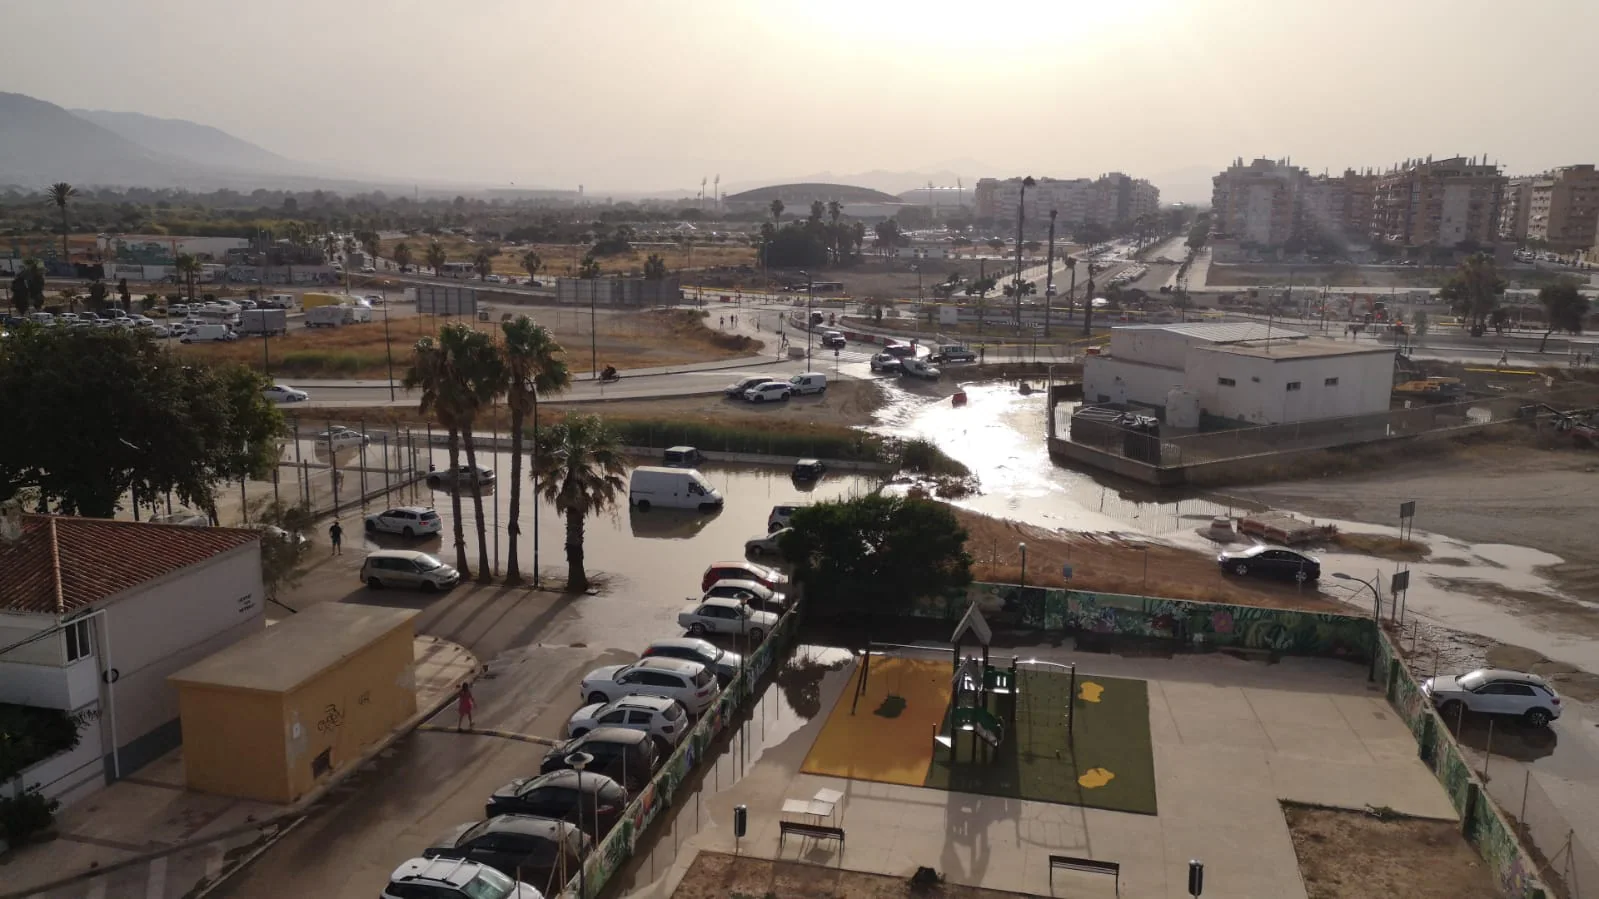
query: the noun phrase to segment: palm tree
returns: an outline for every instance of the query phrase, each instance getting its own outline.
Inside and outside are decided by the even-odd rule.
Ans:
[[[612,509],[626,486],[623,476],[627,466],[616,435],[598,416],[570,414],[561,422],[539,435],[534,447],[532,467],[540,479],[539,493],[566,517],[565,549],[568,565],[567,591],[583,592],[589,585],[584,565],[584,529],[586,517]]]
[[[436,276],[440,274],[443,266],[447,260],[447,255],[441,243],[434,239],[428,245],[425,258],[428,265],[433,271]]]
[[[469,468],[476,473],[477,465],[473,429],[478,416],[500,392],[504,379],[500,355],[488,333],[478,331],[461,322],[453,322],[440,330],[439,344],[448,361],[448,371],[454,383],[454,394],[458,401],[456,422]],[[474,488],[472,494],[479,552],[479,580],[491,579],[493,573],[490,567],[482,491]]]
[[[781,216],[785,208],[785,204],[779,199],[774,198],[771,202],[769,207],[774,219],[774,223],[781,224]]]
[[[419,412],[435,416],[446,430],[449,464],[452,471],[459,469],[461,447],[459,423],[463,400],[458,379],[453,371],[450,358],[432,337],[423,337],[414,345],[413,360],[404,380],[407,389],[420,389]],[[451,498],[454,526],[453,532],[457,569],[463,578],[470,577],[467,560],[460,490],[451,489]]]
[[[393,256],[395,263],[403,269],[410,265],[412,254],[411,248],[407,242],[401,241],[393,248]]]
[[[474,268],[479,275],[481,280],[486,280],[487,276],[492,273],[493,265],[493,258],[487,247],[479,250],[474,259]]]
[[[62,224],[62,263],[67,265],[70,261],[68,241],[69,231],[68,208],[69,202],[76,197],[77,193],[74,187],[68,182],[58,182],[51,185],[48,190],[48,195],[51,201],[59,210]]]
[[[364,251],[370,258],[368,264],[376,266],[380,246],[378,233],[368,230],[359,233],[358,237]]]
[[[510,411],[512,469],[509,502],[509,543],[507,557],[506,584],[521,583],[517,545],[519,534],[521,475],[523,445],[523,425],[529,410],[533,415],[535,444],[537,440],[537,409],[540,396],[562,391],[570,384],[570,373],[563,357],[564,351],[547,329],[523,315],[501,325],[504,341],[501,348],[504,359],[507,404]],[[531,266],[530,276],[538,267]]]
[[[187,298],[192,303],[195,298],[195,278],[200,270],[200,265],[196,257],[191,254],[184,253],[177,256],[174,265],[176,272],[183,277],[187,287]]]
[[[839,264],[841,260],[839,249],[839,220],[841,216],[843,207],[841,202],[835,199],[828,202],[827,209],[831,226],[829,233],[834,265]]]
[[[530,250],[523,255],[521,262],[523,267],[528,273],[530,281],[536,278],[537,273],[541,270],[543,266],[541,258],[537,252]]]
[[[357,239],[353,236],[346,236],[343,240],[342,248],[346,258],[357,250],[359,245]]]

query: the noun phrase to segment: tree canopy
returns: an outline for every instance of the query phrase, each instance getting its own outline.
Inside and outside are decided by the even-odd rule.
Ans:
[[[799,509],[790,520],[791,530],[780,539],[783,555],[796,563],[796,575],[805,582],[809,607],[824,614],[896,615],[909,611],[916,599],[963,587],[971,582],[971,558],[965,549],[966,533],[947,504],[927,499],[872,494],[845,501],[819,503]]]
[[[170,491],[185,503],[214,513],[214,492],[220,484],[246,477],[266,477],[277,458],[284,429],[282,414],[261,393],[267,381],[244,367],[183,363],[147,336],[120,329],[64,329],[23,326],[0,346],[0,414],[12,435],[0,444],[0,500],[34,488],[44,509],[96,517],[112,517],[130,492],[141,502],[150,502]]]
[[[1504,279],[1500,277],[1490,256],[1479,253],[1468,257],[1440,290],[1439,297],[1450,303],[1454,311],[1470,319],[1472,336],[1479,336],[1487,330],[1489,317],[1497,308],[1507,285]]]
[[[1577,287],[1569,282],[1544,286],[1539,293],[1539,300],[1545,311],[1550,331],[1564,331],[1575,335],[1582,333],[1583,323],[1588,311],[1590,301],[1580,293]]]

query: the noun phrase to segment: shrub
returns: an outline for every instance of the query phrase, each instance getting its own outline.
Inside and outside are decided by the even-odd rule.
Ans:
[[[910,439],[900,445],[900,466],[905,471],[936,476],[946,476],[962,478],[970,475],[970,468],[946,454],[932,442],[924,439]]]
[[[79,726],[65,711],[10,704],[0,704],[0,782],[9,781],[29,767],[54,755],[75,748],[79,738]]]
[[[35,834],[47,830],[53,822],[54,815],[60,806],[59,800],[47,798],[35,787],[16,797],[0,797],[0,838],[13,847],[22,845]]]

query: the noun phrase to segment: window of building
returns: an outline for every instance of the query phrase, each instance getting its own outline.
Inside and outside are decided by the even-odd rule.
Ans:
[[[1223,377],[1218,377],[1217,381],[1219,386],[1231,387],[1236,385],[1235,379]]]
[[[91,654],[91,620],[85,619],[72,622],[64,626],[63,631],[66,643],[66,658],[69,663],[87,657]]]
[[[1337,386],[1339,382],[1339,378],[1335,377],[1329,377],[1324,380],[1324,386],[1329,387],[1333,387]]]
[[[1289,392],[1299,391],[1302,385],[1299,381],[1287,382],[1286,389]]]

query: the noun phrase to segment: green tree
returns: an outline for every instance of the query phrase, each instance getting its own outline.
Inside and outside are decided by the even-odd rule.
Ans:
[[[1549,337],[1556,329],[1575,335],[1581,334],[1590,301],[1581,294],[1575,285],[1565,281],[1544,286],[1539,292],[1539,301],[1545,311],[1547,327],[1539,346],[1539,352],[1542,353]]]
[[[786,207],[782,200],[774,198],[771,202],[769,206],[773,219],[775,225],[781,225],[781,217]]]
[[[260,393],[268,382],[242,366],[174,365],[166,350],[146,335],[119,329],[21,329],[0,345],[0,396],[7,397],[7,424],[17,429],[12,439],[0,443],[0,501],[26,488],[36,489],[42,504],[61,513],[110,518],[128,494],[143,505],[170,491],[181,501],[215,515],[215,492],[220,484],[268,476],[277,460],[284,428],[281,412]]]
[[[45,295],[46,275],[43,263],[37,258],[31,257],[24,260],[21,274],[33,311],[40,311],[43,307]]]
[[[449,260],[447,254],[440,241],[432,240],[426,250],[425,257],[426,263],[433,271],[436,276],[441,274],[443,265]]]
[[[77,192],[71,184],[66,182],[57,182],[49,186],[47,193],[52,204],[56,206],[60,213],[62,232],[62,264],[70,264],[68,207],[71,201],[76,198]]]
[[[374,231],[365,230],[357,232],[356,236],[369,260],[370,265],[376,266],[380,246],[379,235]]]
[[[667,273],[667,268],[664,260],[659,254],[650,254],[643,265],[643,275],[646,280],[665,280]]]
[[[538,273],[543,267],[543,263],[539,254],[529,249],[522,257],[521,263],[523,268],[527,271],[530,281],[536,278]]]
[[[1471,336],[1480,336],[1486,332],[1489,318],[1498,307],[1500,298],[1506,289],[1506,282],[1498,274],[1492,258],[1486,254],[1478,253],[1463,260],[1458,270],[1440,289],[1439,296],[1451,304],[1453,311],[1471,320],[1470,332]]]
[[[452,360],[437,341],[430,337],[423,337],[414,345],[412,362],[403,381],[407,389],[420,391],[418,410],[425,415],[432,415],[446,431],[449,466],[452,471],[459,470],[461,449],[460,420],[467,400],[462,396],[463,382],[453,370]],[[464,578],[470,577],[462,512],[460,489],[450,489],[454,525],[453,536],[456,555],[456,567]]]
[[[474,429],[478,417],[503,389],[505,380],[502,356],[489,333],[478,331],[461,322],[454,322],[441,329],[438,342],[450,361],[450,370],[460,382],[456,388],[462,401],[458,411],[458,423],[468,466],[477,471]],[[493,573],[490,567],[482,489],[472,489],[479,553],[479,578],[484,581],[491,580]]]
[[[810,206],[810,210],[809,221],[819,226],[826,211],[826,207],[822,200],[813,200]]]
[[[117,290],[123,311],[131,313],[132,309],[131,291],[126,278],[122,278],[118,280]]]
[[[565,551],[568,565],[567,592],[583,592],[589,585],[584,560],[584,534],[586,518],[613,509],[626,488],[626,461],[615,433],[597,415],[568,414],[564,420],[539,434],[533,452],[532,467],[540,479],[539,491],[566,519]]]
[[[30,295],[24,272],[18,271],[11,281],[10,290],[12,302],[19,316],[24,316],[28,313],[30,304]]]
[[[176,272],[183,280],[186,285],[188,300],[192,303],[195,299],[195,279],[200,270],[200,264],[195,256],[187,253],[177,255],[174,265]]]
[[[305,564],[310,556],[311,545],[309,535],[317,522],[309,505],[302,503],[292,505],[271,499],[253,515],[256,524],[264,529],[261,546],[263,584],[267,600],[276,601],[281,590],[298,586],[305,572]]]
[[[825,615],[865,615],[864,637],[869,642],[876,616],[894,617],[909,613],[919,599],[962,588],[971,583],[971,558],[965,550],[966,533],[947,504],[924,499],[870,493],[852,500],[818,503],[799,509],[790,521],[791,530],[781,538],[781,553],[796,565],[796,577],[804,583],[809,610]]]
[[[535,424],[534,439],[537,440],[538,404],[540,397],[560,392],[570,384],[570,375],[563,349],[550,332],[527,316],[523,315],[501,324],[503,365],[506,381],[506,399],[510,414],[512,472],[508,514],[509,518],[506,584],[521,583],[517,544],[519,529],[525,418],[531,413]]]
[[[487,276],[493,272],[493,256],[487,248],[483,248],[478,251],[473,260],[474,269],[482,280],[486,280]]]
[[[87,303],[90,310],[97,312],[104,311],[107,307],[107,299],[109,295],[109,289],[101,280],[95,279],[89,284]]]
[[[600,265],[598,260],[592,253],[584,256],[580,263],[579,272],[579,278],[592,280],[598,278],[600,274]]]
[[[840,221],[843,209],[842,203],[836,199],[828,202],[827,209],[830,222],[829,234],[831,245],[831,252],[832,260],[835,265],[841,263],[840,245],[845,235],[841,232]]]
[[[1002,252],[1006,245],[1004,240],[996,238],[992,238],[986,242],[990,249],[996,253]]]
[[[403,269],[410,266],[412,258],[412,251],[410,246],[406,241],[401,241],[395,245],[392,253],[394,262]]]
[[[891,218],[877,224],[874,228],[877,246],[886,253],[903,244],[904,240],[897,220]]]

